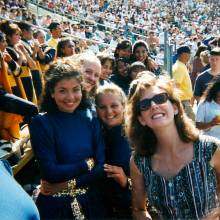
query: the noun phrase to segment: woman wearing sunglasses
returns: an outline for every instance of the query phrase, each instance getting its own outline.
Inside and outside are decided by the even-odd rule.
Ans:
[[[145,76],[136,80],[136,88],[134,94],[129,98],[127,109],[126,132],[131,144],[134,148],[134,154],[130,162],[132,185],[133,214],[135,219],[152,219],[146,208],[146,197],[149,201],[150,205],[153,205],[163,219],[217,219],[219,215],[218,190],[220,175],[220,159],[219,140],[210,137],[200,136],[192,121],[185,114],[179,97],[179,93],[173,82],[169,79],[162,77],[158,78]]]

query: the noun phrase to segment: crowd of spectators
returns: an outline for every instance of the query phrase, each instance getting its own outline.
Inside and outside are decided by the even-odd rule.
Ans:
[[[126,106],[126,98],[141,111],[138,119],[143,127],[147,125],[147,119],[158,121],[170,110],[173,119],[169,121],[170,131],[177,134],[178,126],[173,123],[175,118],[193,120],[180,122],[196,131],[195,137],[184,141],[177,135],[175,140],[179,139],[180,146],[193,148],[193,144],[197,137],[197,131],[194,126],[211,136],[219,137],[220,97],[219,85],[220,65],[220,12],[218,8],[219,1],[185,0],[180,1],[158,0],[118,0],[114,1],[106,0],[91,0],[87,1],[65,0],[29,1],[15,0],[13,1],[0,1],[0,34],[1,74],[5,72],[5,77],[9,83],[7,89],[4,80],[0,81],[0,97],[14,102],[15,107],[1,110],[11,113],[28,116],[32,145],[42,173],[41,193],[37,200],[37,205],[42,219],[60,215],[65,218],[79,214],[72,200],[79,197],[79,202],[85,205],[85,209],[92,204],[98,209],[103,210],[103,215],[96,216],[99,212],[87,210],[86,214],[91,218],[106,216],[106,210],[109,216],[120,218],[128,214],[127,218],[131,218],[131,213],[123,212],[131,207],[131,189],[129,168],[130,148],[127,137],[132,138],[131,133],[124,136],[121,131],[124,123],[127,119],[124,110]],[[173,77],[172,86],[167,82],[172,90],[160,89],[158,75],[168,75],[165,69],[164,58],[173,63],[172,70],[169,74]],[[101,204],[102,195],[96,196],[100,188],[93,184],[99,181],[104,171],[106,174],[105,179],[108,184],[102,187],[109,193],[110,199],[106,198],[108,204]],[[54,125],[55,133],[50,133],[50,141],[46,143],[48,134],[41,129],[45,126],[45,130],[49,131],[51,126],[46,115],[38,115],[32,122],[30,117],[38,113],[38,110],[53,116],[54,123],[58,119],[63,121]],[[82,156],[82,170],[73,173],[72,168],[63,164],[71,163],[74,167],[79,158],[71,156],[76,155],[73,149]],[[104,136],[105,145],[110,147],[105,153],[102,141],[92,148],[90,134],[96,138]],[[89,121],[88,136],[84,131],[82,120],[85,116]],[[64,140],[67,152],[69,151],[70,163],[62,153]],[[85,144],[91,151],[91,155],[81,148],[82,140],[89,141]],[[160,108],[161,112],[147,116],[148,110],[154,108]],[[68,205],[67,214],[62,212],[65,207],[57,208],[56,204],[60,205],[61,201],[65,201],[64,206]],[[140,83],[146,83],[144,99],[141,94]],[[122,150],[127,152],[126,160],[122,161]],[[173,45],[173,53],[167,53],[167,47]],[[66,124],[65,129],[58,132],[61,123]],[[13,124],[8,114],[6,117],[9,122],[9,127]],[[207,115],[206,106],[210,106],[212,110]],[[101,209],[102,205],[112,208],[112,210]],[[163,124],[157,123],[161,130],[166,128]],[[73,130],[76,146],[72,146]],[[198,113],[192,108],[198,104]],[[156,126],[152,131],[159,134]],[[98,115],[102,128],[96,120]],[[31,110],[22,110],[25,105]],[[63,120],[69,113],[70,118]],[[145,204],[145,198],[139,205]],[[119,201],[126,207],[120,207]],[[91,204],[93,198],[98,200]],[[77,126],[74,120],[80,121]],[[77,190],[82,187],[83,193]],[[190,215],[185,215],[189,218],[195,218]],[[176,91],[178,86],[177,94],[169,91]],[[171,164],[172,170],[176,164]],[[108,178],[113,178],[112,184]],[[18,129],[21,124],[17,121]],[[173,142],[172,136],[168,141]],[[14,141],[12,134],[10,141]],[[64,90],[69,92],[63,95]],[[45,150],[48,146],[52,149]],[[111,194],[109,189],[114,189]],[[73,96],[67,97],[73,92]],[[174,96],[178,95],[178,101]],[[52,208],[48,211],[50,204]],[[104,156],[106,160],[104,165]]]
[[[193,1],[189,0],[181,1],[163,1],[159,0],[153,1],[125,1],[121,0],[117,1],[98,1],[94,0],[90,1],[58,1],[42,1],[38,3],[44,7],[68,16],[72,19],[79,21],[79,24],[73,25],[69,23],[70,27],[66,29],[68,32],[73,33],[80,31],[85,33],[84,37],[97,39],[111,44],[114,39],[121,37],[129,39],[133,42],[139,38],[148,37],[149,39],[151,34],[157,35],[159,44],[164,44],[164,33],[165,29],[169,32],[171,40],[178,44],[187,43],[192,46],[194,50],[197,42],[203,38],[207,38],[211,36],[217,36],[220,22],[219,19],[218,2],[212,1]],[[93,34],[97,29],[103,32],[100,34]],[[150,39],[148,43],[152,42]]]
[[[189,0],[181,1],[163,1],[159,0],[153,1],[133,1],[121,0],[115,1],[99,0],[81,1],[67,0],[63,1],[57,0],[49,1],[36,1],[34,0],[29,2],[37,5],[52,12],[61,14],[64,18],[62,18],[61,27],[64,33],[72,34],[77,39],[81,41],[80,46],[90,48],[96,53],[110,47],[111,52],[121,40],[128,39],[133,43],[137,40],[143,39],[147,42],[152,55],[158,55],[159,61],[164,49],[164,34],[167,30],[170,43],[175,45],[176,48],[182,45],[189,45],[192,51],[192,56],[194,56],[198,47],[198,43],[203,40],[205,44],[219,34],[219,27],[220,23],[218,5],[218,1],[203,1],[199,0],[193,1]],[[8,1],[6,5],[2,1],[0,5],[1,17],[19,20],[24,20],[32,24],[41,26],[47,28],[54,19],[53,14],[49,13],[45,16],[31,12],[28,8],[27,1]],[[88,40],[94,40],[94,42]],[[99,46],[95,42],[97,41]]]

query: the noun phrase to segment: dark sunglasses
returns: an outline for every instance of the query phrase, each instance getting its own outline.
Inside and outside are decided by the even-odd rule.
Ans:
[[[138,103],[140,111],[144,111],[150,109],[152,100],[155,104],[162,104],[166,102],[169,98],[167,93],[161,93],[159,94],[158,94],[154,96],[150,99],[144,99],[140,101],[139,100],[139,105]]]

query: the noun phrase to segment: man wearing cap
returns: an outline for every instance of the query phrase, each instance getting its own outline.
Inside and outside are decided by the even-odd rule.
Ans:
[[[57,45],[59,41],[59,40],[61,37],[62,30],[61,29],[60,23],[56,22],[52,22],[48,27],[48,28],[50,31],[52,36],[51,37],[48,41],[47,44],[48,42],[48,46],[56,50],[57,50]]]
[[[209,82],[211,81],[213,77],[219,75],[220,73],[220,49],[219,47],[215,47],[215,48],[211,50],[209,59],[210,65],[211,68],[205,71],[198,75],[195,82],[194,91],[194,96],[197,101],[199,101],[199,100],[203,94],[203,93],[207,87]]]
[[[182,46],[177,49],[177,60],[172,69],[173,78],[174,78],[177,84],[177,85],[182,92],[181,96],[180,97],[182,103],[185,111],[188,116],[193,120],[195,119],[195,115],[192,108],[191,102],[193,95],[192,86],[189,74],[189,72],[186,65],[188,62],[189,61],[191,52],[189,47],[187,46]]]

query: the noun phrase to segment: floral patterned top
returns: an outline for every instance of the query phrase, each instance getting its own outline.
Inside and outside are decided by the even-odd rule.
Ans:
[[[138,168],[144,176],[145,188],[148,198],[150,204],[156,208],[160,216],[164,219],[199,219],[208,215],[211,210],[219,206],[217,195],[217,180],[215,171],[209,163],[217,148],[217,140],[207,136],[201,136],[198,140],[194,142],[194,153],[193,160],[180,171],[176,176],[166,179],[155,172],[151,168],[150,158],[137,156],[133,157]]]

